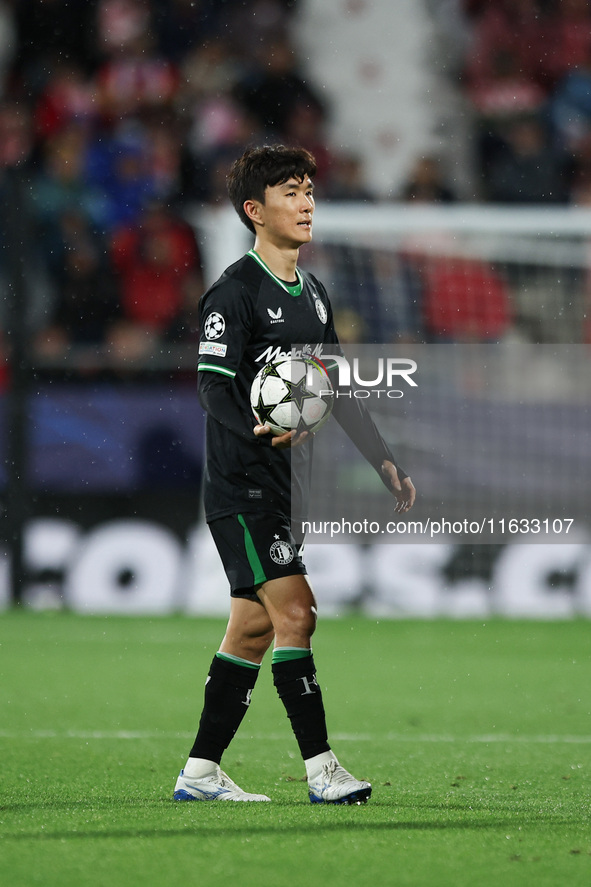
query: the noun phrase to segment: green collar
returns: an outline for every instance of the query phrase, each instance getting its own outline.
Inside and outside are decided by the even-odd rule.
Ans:
[[[296,268],[297,283],[291,285],[282,280],[275,275],[257,253],[252,248],[247,254],[255,260],[267,273],[273,280],[278,285],[291,296],[296,297],[301,294],[303,286],[303,280],[298,268]]]

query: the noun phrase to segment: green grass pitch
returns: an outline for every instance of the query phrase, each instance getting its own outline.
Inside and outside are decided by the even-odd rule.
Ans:
[[[171,792],[195,733],[205,674],[222,634],[223,622],[177,617],[158,619],[105,618],[18,612],[0,614],[1,779],[0,788],[0,880],[11,887],[125,887],[186,884],[252,887],[303,887],[344,884],[407,887],[579,887],[591,886],[591,624],[581,621],[555,623],[379,621],[357,618],[320,622],[313,646],[334,748],[346,768],[374,784],[373,798],[361,808],[309,805],[301,761],[265,664],[244,724],[222,763],[243,788],[272,796],[272,804],[173,803]]]

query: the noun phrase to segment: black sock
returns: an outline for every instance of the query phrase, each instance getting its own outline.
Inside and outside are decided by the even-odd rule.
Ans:
[[[233,738],[250,704],[251,692],[255,685],[259,670],[221,659],[216,656],[212,661],[205,689],[205,700],[197,735],[189,756],[213,761],[219,764],[223,753]]]
[[[284,705],[303,758],[305,760],[330,749],[328,742],[325,714],[320,687],[317,683],[313,655],[308,657],[273,663],[272,668],[274,683],[278,693]]]

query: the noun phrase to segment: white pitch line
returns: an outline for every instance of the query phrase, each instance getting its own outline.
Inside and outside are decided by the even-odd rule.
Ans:
[[[487,744],[520,743],[529,744],[591,744],[591,735],[560,735],[556,734],[540,735],[505,734],[494,734],[467,736],[424,735],[412,736],[405,734],[388,734],[385,739],[392,742],[447,743],[455,743],[459,742]]]
[[[530,735],[500,733],[494,734],[459,736],[431,734],[419,734],[415,735],[392,733],[382,735],[337,733],[330,736],[334,741],[367,742],[385,741],[395,743],[439,744],[454,743],[499,744],[519,743],[526,744],[591,744],[591,735],[560,735],[556,734]],[[67,731],[41,730],[20,731],[0,730],[0,739],[16,740],[27,739],[45,739],[107,741],[118,740],[124,741],[149,740],[168,741],[193,738],[193,733],[188,732],[142,731],[125,730],[115,731],[91,731],[77,730]],[[238,734],[235,740],[276,741],[285,741],[291,738],[291,734],[287,733],[281,734]]]

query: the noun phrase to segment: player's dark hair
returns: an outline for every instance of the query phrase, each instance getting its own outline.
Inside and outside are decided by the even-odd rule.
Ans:
[[[313,178],[317,168],[316,162],[312,154],[303,148],[292,148],[281,145],[273,145],[248,149],[235,161],[230,170],[227,181],[229,197],[241,220],[251,232],[255,231],[254,225],[244,211],[244,203],[248,200],[256,200],[264,204],[266,186],[272,187],[286,182],[293,177],[302,182],[306,176]]]

